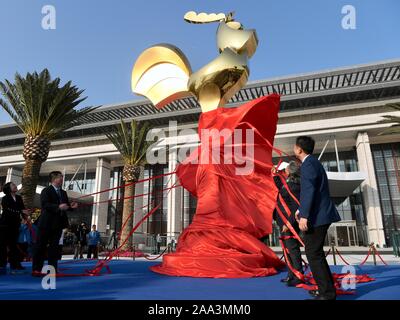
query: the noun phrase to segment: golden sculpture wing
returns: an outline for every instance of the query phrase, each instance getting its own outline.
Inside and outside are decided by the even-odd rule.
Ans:
[[[188,60],[182,51],[178,48],[169,44],[159,44],[145,50],[138,58],[133,68],[131,82],[133,92],[146,97],[158,108],[161,108],[174,100],[190,95],[187,88],[188,81],[192,71]]]
[[[191,11],[185,14],[184,19],[191,23],[204,23],[219,22],[217,33],[217,43],[220,55],[193,74],[186,57],[181,50],[171,44],[160,44],[149,48],[140,55],[133,68],[132,75],[132,91],[150,99],[157,108],[161,108],[174,100],[192,95],[197,98],[203,113],[219,107],[223,107],[247,82],[249,75],[248,59],[252,57],[258,45],[257,35],[255,29],[244,29],[241,23],[233,19],[233,12],[226,15],[222,13],[218,14],[213,13],[209,14]]]
[[[216,22],[226,19],[226,15],[223,13],[216,14],[214,13],[208,14],[203,12],[201,13],[197,13],[194,11],[188,11],[184,16],[184,20],[190,23],[200,24]]]

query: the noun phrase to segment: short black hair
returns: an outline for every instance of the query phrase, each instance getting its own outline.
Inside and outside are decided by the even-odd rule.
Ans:
[[[57,171],[54,171],[50,172],[49,176],[50,182],[53,182],[54,179],[63,174],[61,173],[63,172]]]
[[[314,150],[315,143],[314,139],[308,136],[299,136],[296,140],[296,145],[301,148],[304,152],[308,154],[312,154]]]
[[[5,184],[4,183],[3,189],[4,190],[2,190],[5,195],[7,195],[11,194],[11,183],[13,182],[9,182]]]

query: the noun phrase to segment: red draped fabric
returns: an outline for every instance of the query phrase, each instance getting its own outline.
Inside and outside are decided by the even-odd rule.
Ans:
[[[185,229],[179,238],[176,252],[164,255],[162,263],[150,268],[155,272],[173,276],[228,278],[257,277],[276,274],[278,269],[285,266],[272,250],[258,239],[272,232],[272,217],[278,192],[271,175],[273,142],[276,130],[280,100],[279,95],[274,94],[269,96],[260,98],[236,108],[220,108],[201,114],[199,121],[199,134],[202,145],[177,167],[177,174],[182,185],[198,199],[196,213],[191,224]],[[218,150],[212,142],[213,137],[203,135],[204,129],[214,129],[228,133],[228,140],[221,137]],[[254,133],[254,139],[246,137],[246,129]],[[226,146],[241,153],[227,152]],[[192,163],[193,159],[200,159],[198,164]]]

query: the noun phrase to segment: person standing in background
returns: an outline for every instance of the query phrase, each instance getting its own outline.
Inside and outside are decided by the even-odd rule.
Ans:
[[[79,226],[73,226],[72,230],[72,242],[74,250],[74,255],[73,259],[75,260],[79,259],[79,256],[80,244],[78,240],[77,231]]]
[[[93,253],[93,258],[96,259],[98,258],[98,246],[100,242],[100,234],[96,229],[96,225],[93,225],[92,228],[91,232],[89,232],[88,237],[88,249],[87,258],[90,260]]]
[[[82,222],[81,225],[79,225],[76,231],[77,243],[77,252],[75,252],[75,256],[77,259],[79,254],[79,259],[83,259],[83,251],[87,244],[87,235],[89,232],[84,222]]]
[[[116,231],[114,230],[111,234],[108,240],[108,244],[107,245],[108,250],[113,250],[117,249],[118,246],[117,235]]]
[[[33,252],[36,244],[38,231],[37,223],[38,225],[38,219],[34,220],[33,220],[30,215],[27,219],[27,223],[30,233],[31,241],[29,244],[28,249],[29,261],[32,261],[33,256]]]
[[[286,163],[279,168],[284,171],[286,178],[286,187],[278,176],[274,176],[274,181],[279,191],[280,196],[277,200],[277,205],[280,211],[285,217],[298,235],[300,231],[295,216],[298,206],[297,202],[292,197],[292,195],[299,199],[300,197],[300,165],[295,161],[290,161],[290,163]],[[298,278],[299,274],[303,274],[301,252],[300,248],[301,244],[294,236],[275,209],[274,214],[274,218],[280,228],[282,240],[285,247],[288,251],[287,259],[293,269],[297,271],[298,276],[289,268],[287,277],[281,280],[281,282],[285,282],[289,287],[294,287],[304,282]],[[289,211],[287,213],[285,207],[281,201],[281,197],[286,204]],[[273,166],[272,173],[276,173],[278,169]]]
[[[302,163],[301,168],[300,191],[300,205],[296,215],[300,230],[303,232],[303,239],[305,247],[305,251],[312,274],[318,287],[317,291],[310,290],[310,294],[315,297],[315,300],[336,300],[336,291],[332,274],[326,259],[323,247],[329,226],[333,223],[341,220],[341,219],[331,198],[329,192],[328,178],[324,168],[318,160],[312,154],[314,150],[315,142],[311,137],[306,136],[302,136],[297,138],[294,148],[294,154]]]
[[[57,271],[59,254],[59,243],[63,229],[65,229],[68,225],[68,220],[67,211],[77,209],[78,205],[75,201],[70,204],[66,191],[62,190],[63,179],[64,177],[60,171],[54,171],[50,173],[50,181],[51,185],[43,189],[40,196],[41,202],[41,214],[38,223],[38,231],[36,244],[34,250],[32,266],[32,276],[43,277],[42,270],[45,258],[46,250],[48,246],[48,265],[53,266],[56,273]]]
[[[65,228],[62,231],[62,232],[59,242],[59,255],[58,260],[62,260],[63,246],[64,246],[65,236],[68,230],[69,229]]]
[[[157,250],[157,254],[159,254],[161,249],[162,238],[160,234],[157,234],[156,239]]]
[[[27,219],[23,219],[20,225],[18,240],[17,246],[19,253],[19,259],[21,262],[28,259],[29,256],[28,251],[29,246],[32,240],[31,237],[31,232],[30,232]]]
[[[175,237],[171,237],[171,250],[174,251],[175,251],[176,246],[176,242]]]
[[[16,273],[25,269],[21,264],[19,251],[18,250],[17,243],[19,235],[19,231],[21,222],[21,218],[26,218],[31,212],[31,210],[26,209],[21,196],[17,195],[17,186],[12,182],[8,182],[3,187],[3,193],[6,195],[1,199],[2,214],[0,220],[0,274],[6,274],[7,259],[9,261],[12,274]]]

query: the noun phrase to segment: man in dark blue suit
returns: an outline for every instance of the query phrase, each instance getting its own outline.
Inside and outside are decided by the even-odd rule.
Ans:
[[[50,179],[51,185],[43,189],[40,196],[41,202],[41,214],[39,217],[37,237],[32,260],[32,276],[39,277],[43,276],[42,270],[45,258],[45,252],[48,251],[48,265],[52,265],[57,273],[57,271],[59,252],[59,242],[62,234],[62,230],[68,226],[68,217],[66,212],[76,208],[79,206],[75,201],[70,204],[66,191],[62,190],[63,176],[61,172],[57,171],[50,172]]]
[[[294,152],[297,158],[302,161],[301,170],[300,197],[300,205],[296,215],[299,223],[299,227],[303,234],[303,239],[305,246],[305,251],[311,271],[318,287],[318,291],[309,292],[318,300],[336,300],[336,292],[332,275],[323,250],[324,243],[330,223],[340,221],[340,217],[333,202],[330,198],[327,175],[322,165],[312,154],[314,150],[315,141],[311,137],[303,136],[297,138],[294,148]]]

